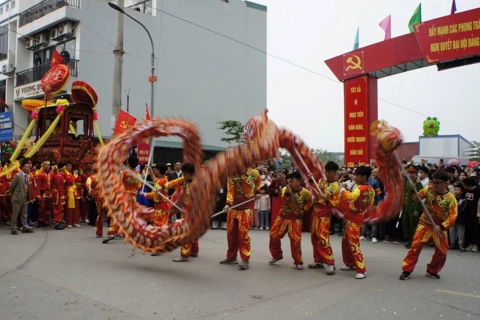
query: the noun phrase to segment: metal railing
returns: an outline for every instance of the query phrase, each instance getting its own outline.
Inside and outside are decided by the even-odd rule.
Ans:
[[[63,7],[68,6],[79,8],[80,4],[80,0],[45,0],[34,6],[20,13],[19,26],[21,27],[38,19],[42,17],[51,12]]]
[[[17,73],[16,76],[16,86],[23,85],[41,80],[45,74],[50,68],[50,62],[42,65],[31,68]],[[70,70],[70,75],[77,78],[77,70],[78,60],[70,59],[68,63]]]

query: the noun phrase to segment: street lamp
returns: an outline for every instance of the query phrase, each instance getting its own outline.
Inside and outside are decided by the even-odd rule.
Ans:
[[[108,5],[115,10],[125,15],[140,25],[146,31],[151,43],[152,50],[151,55],[151,75],[149,79],[149,81],[151,84],[151,94],[150,111],[150,115],[153,119],[154,113],[154,84],[157,80],[157,79],[154,75],[155,68],[154,63],[155,56],[154,55],[154,44],[151,36],[149,31],[148,30],[143,24],[133,17],[127,13],[120,7],[116,4],[108,1]]]

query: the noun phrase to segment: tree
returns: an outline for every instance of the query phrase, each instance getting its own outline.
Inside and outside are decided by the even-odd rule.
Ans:
[[[282,152],[280,152],[281,163],[281,167],[286,169],[290,169],[293,165],[293,160],[291,156],[288,152],[284,151]]]
[[[329,161],[332,161],[336,163],[341,167],[343,165],[343,161],[336,155],[326,150],[320,149],[312,149],[312,153],[314,153],[323,164],[324,164]]]
[[[329,161],[333,161],[337,163],[339,166],[343,166],[343,161],[336,155],[326,150],[318,149],[311,149],[311,152],[317,156],[320,161],[324,164]],[[288,169],[292,167],[293,165],[293,159],[289,153],[285,151],[280,153],[281,157],[282,164],[282,168],[286,168]],[[302,168],[303,164],[298,162],[297,166],[300,166],[300,170],[304,171],[305,169],[306,168]]]
[[[223,130],[226,137],[221,138],[221,141],[226,142],[230,144],[231,143],[244,144],[246,140],[241,137],[244,131],[244,127],[242,123],[238,121],[234,120],[227,120],[225,121],[219,122],[217,123],[221,126],[217,129]]]

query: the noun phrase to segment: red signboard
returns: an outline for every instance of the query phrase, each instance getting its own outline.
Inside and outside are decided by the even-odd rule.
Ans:
[[[360,165],[369,163],[369,160],[374,158],[373,151],[373,142],[370,138],[369,131],[370,127],[370,123],[377,120],[377,108],[372,108],[371,104],[376,105],[377,79],[367,75],[351,79],[344,82],[344,117],[345,165],[353,168],[355,161]]]
[[[157,80],[157,76],[150,76],[149,78],[149,82],[157,82],[158,78]]]
[[[144,138],[141,143],[138,144],[138,151],[137,151],[139,163],[147,163],[149,162],[150,152],[150,139],[148,138]]]
[[[466,11],[432,20],[415,25],[415,34],[426,61],[428,64],[432,64],[449,60],[476,55],[480,54],[480,8]]]
[[[359,52],[356,52],[344,54],[343,59],[343,71],[344,75],[359,75],[364,74],[364,55],[363,51]]]

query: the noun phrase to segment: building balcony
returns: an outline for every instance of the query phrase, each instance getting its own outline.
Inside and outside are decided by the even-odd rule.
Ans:
[[[24,85],[38,81],[40,81],[47,71],[50,70],[50,62],[42,65],[38,66],[16,73],[16,87]],[[70,69],[70,76],[77,77],[77,72],[78,60],[70,59],[68,65]]]
[[[20,28],[43,17],[52,12],[65,7],[69,7],[80,8],[80,0],[44,0],[38,4],[20,13],[19,22],[19,26]]]

